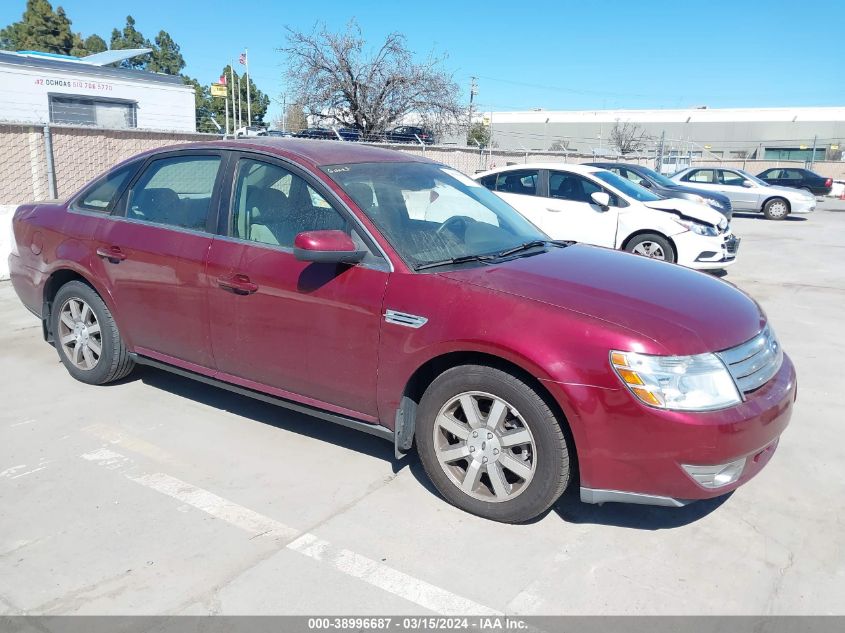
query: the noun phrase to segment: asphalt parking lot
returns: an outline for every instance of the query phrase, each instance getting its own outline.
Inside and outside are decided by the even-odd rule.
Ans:
[[[19,303],[9,283],[0,282],[2,404],[0,426],[0,614],[488,614],[845,614],[845,446],[843,442],[842,321],[845,297],[845,201],[825,201],[813,215],[775,223],[756,216],[737,217],[732,226],[742,240],[739,260],[725,278],[760,300],[799,373],[799,395],[794,417],[772,461],[756,479],[726,498],[677,509],[617,505],[587,506],[568,493],[546,516],[529,525],[505,526],[468,515],[444,503],[427,483],[415,456],[395,462],[391,445],[381,440],[149,368],[139,368],[129,379],[107,388],[87,386],[70,379],[53,349],[41,341],[39,323]]]

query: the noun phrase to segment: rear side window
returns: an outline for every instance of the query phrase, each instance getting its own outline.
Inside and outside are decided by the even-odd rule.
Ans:
[[[76,206],[87,210],[103,212],[108,212],[116,198],[121,192],[125,185],[138,168],[137,162],[125,166],[113,171],[97,182],[78,198]]]
[[[156,160],[150,164],[129,192],[125,215],[129,218],[158,224],[205,231],[209,208],[221,160],[220,156],[182,156]]]
[[[510,171],[498,174],[496,181],[496,191],[500,192],[534,196],[537,195],[537,186],[539,178],[539,170],[518,170],[516,171]]]

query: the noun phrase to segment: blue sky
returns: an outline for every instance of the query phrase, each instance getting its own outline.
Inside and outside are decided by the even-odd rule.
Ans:
[[[292,1],[214,2],[195,0],[142,0],[138,2],[105,2],[98,0],[66,0],[52,4],[64,6],[77,32],[98,34],[108,41],[112,27],[122,27],[127,13],[134,16],[139,30],[151,40],[160,28],[168,31],[180,45],[188,66],[184,71],[206,83],[216,79],[222,66],[248,46],[253,79],[273,100],[271,115],[280,112],[285,56],[276,50],[285,43],[285,26],[308,30],[318,21],[340,30],[352,16],[357,18],[368,41],[375,47],[391,30],[405,33],[410,48],[422,57],[431,52],[448,55],[445,65],[468,94],[470,75],[478,76],[478,103],[483,110],[546,109],[665,108],[705,105],[712,107],[741,107],[845,105],[845,3],[838,0],[764,0],[673,0],[554,0],[465,2],[433,0],[418,2],[356,0],[350,3],[325,0],[319,3]],[[0,7],[0,26],[20,19],[26,0],[5,0]]]

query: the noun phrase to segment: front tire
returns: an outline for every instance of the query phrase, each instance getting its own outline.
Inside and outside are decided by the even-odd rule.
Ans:
[[[663,236],[653,233],[646,233],[635,237],[626,244],[624,251],[654,259],[665,261],[672,263],[676,263],[676,253],[670,242]]]
[[[546,402],[524,381],[505,371],[482,365],[464,365],[447,370],[432,382],[421,399],[417,414],[415,436],[419,455],[426,473],[442,496],[453,505],[478,516],[507,523],[524,522],[542,514],[561,496],[570,479],[569,449],[561,424]]]
[[[773,198],[765,203],[763,210],[765,217],[770,220],[780,221],[785,219],[789,215],[790,210],[788,202],[782,198]]]
[[[99,295],[88,285],[79,281],[71,281],[61,287],[52,302],[51,325],[54,340],[60,359],[71,376],[84,383],[99,385],[121,379],[132,371],[134,364],[122,340],[110,311]]]

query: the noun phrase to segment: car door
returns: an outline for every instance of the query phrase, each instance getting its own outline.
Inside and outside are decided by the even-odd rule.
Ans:
[[[208,258],[210,330],[215,361],[222,379],[373,421],[377,420],[376,393],[378,339],[382,317],[382,302],[389,274],[389,264],[373,244],[361,237],[351,216],[316,179],[294,165],[272,158],[241,154],[236,157],[226,190],[232,192],[226,219],[210,247]],[[370,252],[363,262],[354,266],[303,262],[293,257],[293,241],[300,231],[339,229],[350,233],[361,248]]]
[[[760,208],[761,187],[758,183],[754,183],[752,187],[747,187],[743,184],[748,178],[743,174],[734,170],[724,169],[717,169],[716,173],[723,192],[730,197],[734,209],[757,210]]]
[[[549,171],[548,180],[548,192],[544,198],[546,221],[552,232],[546,231],[555,239],[570,240],[607,247],[615,247],[620,202],[617,196],[586,176],[566,171]],[[592,193],[602,191],[609,193],[612,202],[608,208],[601,207],[593,202],[591,198]]]
[[[180,362],[208,369],[213,368],[207,316],[205,262],[212,239],[210,229],[216,225],[216,206],[224,157],[220,151],[191,150],[159,154],[149,160],[123,194],[113,214],[100,223],[95,238],[99,269],[95,273],[103,280],[114,301],[123,333],[136,352],[170,362]]]

